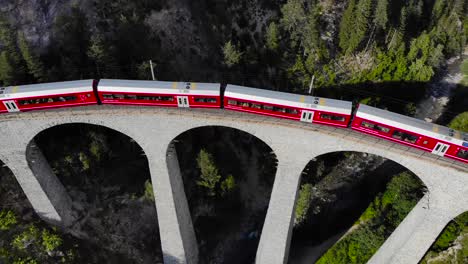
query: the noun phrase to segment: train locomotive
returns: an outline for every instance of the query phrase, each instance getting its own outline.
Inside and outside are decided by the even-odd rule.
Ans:
[[[309,123],[328,125],[353,130],[419,149],[462,162],[468,163],[468,134],[421,120],[358,103],[354,109],[352,102],[247,87],[227,84],[182,82],[144,81],[108,79],[86,80],[14,86],[0,88],[0,113],[7,113],[75,106],[112,104],[117,105],[136,105],[189,108],[223,108],[230,111],[237,111],[263,115]]]

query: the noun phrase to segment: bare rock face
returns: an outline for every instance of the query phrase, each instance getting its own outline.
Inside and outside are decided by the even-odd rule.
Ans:
[[[79,5],[81,1],[77,0],[68,1],[66,0],[0,0],[0,12],[8,18],[13,27],[24,34],[29,43],[40,51],[44,50],[50,42],[50,37],[51,31],[55,18],[59,15],[67,12],[73,4]]]

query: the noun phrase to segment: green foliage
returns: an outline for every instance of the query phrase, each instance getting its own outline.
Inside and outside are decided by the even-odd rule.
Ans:
[[[406,104],[405,103],[404,113],[405,115],[410,116],[414,116],[416,112],[417,107],[416,107],[415,103],[411,102]]]
[[[40,242],[40,231],[37,227],[33,225],[29,225],[29,227],[23,232],[17,236],[16,236],[12,242],[12,246],[16,249],[21,251],[22,250],[26,250],[28,247],[33,246]]]
[[[468,212],[465,212],[457,217],[447,225],[439,236],[428,251],[424,257],[421,262],[422,264],[433,263],[465,263],[468,258]],[[462,247],[452,247],[457,239],[459,245]],[[446,250],[451,247],[453,248],[449,251]]]
[[[377,2],[374,19],[374,24],[375,24],[380,28],[384,30],[387,28],[388,18],[388,0],[377,0]]]
[[[221,186],[221,195],[223,196],[230,193],[235,189],[236,185],[236,183],[234,178],[232,175],[228,175],[224,181],[222,181]]]
[[[468,59],[465,59],[462,63],[461,67],[461,71],[463,75],[463,78],[461,83],[466,86],[468,86]],[[467,24],[468,26],[468,21]],[[468,31],[467,34],[468,36]]]
[[[146,180],[144,186],[144,198],[148,201],[149,201],[153,202],[155,198],[153,190],[153,188],[152,184],[150,180]]]
[[[72,6],[71,10],[65,15],[60,16],[55,19],[52,38],[54,41],[52,44],[52,51],[55,55],[56,61],[54,66],[56,67],[55,71],[65,75],[63,77],[57,74],[54,74],[52,70],[49,74],[50,78],[55,79],[60,77],[68,79],[80,79],[85,74],[89,64],[88,52],[90,43],[90,38],[91,34],[89,29],[88,20],[85,13],[77,6]]]
[[[361,222],[366,222],[371,220],[377,217],[378,216],[380,216],[381,205],[380,196],[377,196],[372,203],[368,206],[364,212],[360,217],[358,221],[358,223]]]
[[[357,4],[355,0],[351,0],[348,5],[344,13],[340,26],[340,30],[339,35],[340,41],[339,43],[342,50],[347,54],[354,52],[365,38],[368,30],[369,30],[369,22],[371,18],[372,14],[372,0],[359,0]]]
[[[90,169],[90,162],[91,162],[88,156],[83,152],[79,152],[79,159],[81,163],[82,166],[81,167],[83,171],[86,171]]]
[[[468,133],[468,112],[463,112],[455,117],[449,124],[448,126],[453,129]]]
[[[275,51],[278,49],[279,45],[279,31],[278,27],[275,22],[271,22],[268,27],[267,29],[266,36],[266,44],[267,48],[273,51]]]
[[[208,196],[215,196],[216,192],[215,191],[216,186],[220,180],[221,176],[218,171],[213,159],[212,155],[205,150],[201,149],[197,157],[197,163],[200,170],[200,180],[197,181],[197,185],[206,188]]]
[[[339,29],[339,44],[340,48],[344,51],[347,51],[349,46],[349,40],[353,31],[354,23],[354,12],[356,5],[356,0],[350,0],[346,9],[343,14]]]
[[[298,225],[302,224],[305,220],[307,216],[309,210],[312,197],[312,194],[313,188],[312,184],[303,184],[300,189],[298,198],[297,198],[295,210],[295,225]]]
[[[2,209],[0,212],[0,230],[8,230],[13,226],[17,224],[17,220],[16,216],[13,211],[9,210]]]
[[[43,230],[42,231],[42,245],[47,252],[51,252],[55,250],[62,245],[63,242],[61,238],[56,234],[50,232],[49,230],[45,229]]]
[[[45,72],[44,67],[41,61],[38,56],[35,55],[29,46],[23,34],[21,34],[18,38],[18,43],[22,56],[26,63],[29,74],[33,76],[35,80],[40,82],[45,80]]]
[[[364,212],[356,223],[355,229],[347,234],[327,251],[316,263],[320,264],[331,263],[338,264],[361,263],[366,263],[398,225],[416,204],[422,195],[422,185],[415,177],[407,172],[404,172],[394,176],[388,184],[384,193],[377,196]]]
[[[0,15],[0,42],[2,45],[0,56],[0,82],[2,82],[4,86],[14,84],[21,80],[26,79],[25,76],[26,72],[24,63],[19,52],[18,47],[16,42],[17,34],[16,32],[6,18]]]
[[[455,222],[451,222],[444,230],[433,245],[432,244],[431,250],[433,250],[439,252],[444,250],[447,249],[458,236],[460,232],[460,228],[459,227]]]
[[[231,67],[239,63],[242,57],[243,53],[239,51],[237,47],[229,41],[224,45],[223,49],[224,59],[224,63],[229,67]]]
[[[375,253],[384,241],[382,234],[379,233],[379,230],[374,230],[365,225],[357,228],[343,239],[338,242],[323,255],[319,259],[315,264],[328,264],[332,263],[337,264],[343,264],[366,263],[369,258]]]
[[[20,258],[13,261],[13,264],[38,264],[40,263],[36,260],[30,257],[26,257],[24,258]]]
[[[292,47],[296,47],[301,41],[307,21],[306,14],[304,8],[304,0],[289,0],[281,7],[282,17],[280,23],[281,27],[287,32],[289,33]]]

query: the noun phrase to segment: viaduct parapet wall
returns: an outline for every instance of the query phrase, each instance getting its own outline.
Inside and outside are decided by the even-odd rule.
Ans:
[[[414,172],[424,183],[429,190],[379,250],[368,263],[417,263],[450,220],[468,210],[468,165],[398,144],[345,129],[304,123],[223,110],[205,110],[140,107],[92,106],[15,114],[0,115],[0,158],[12,171],[36,211],[43,219],[55,224],[66,226],[72,224],[74,220],[71,210],[71,200],[61,183],[54,175],[39,149],[34,146],[34,137],[42,131],[61,124],[82,123],[104,126],[122,133],[132,138],[140,145],[147,156],[154,190],[162,248],[165,263],[198,263],[197,243],[184,191],[176,154],[171,141],[184,132],[197,127],[210,126],[222,126],[237,129],[253,135],[268,145],[277,156],[278,166],[268,209],[257,252],[256,263],[261,264],[287,263],[294,215],[294,207],[302,171],[311,159],[327,153],[339,151],[354,151],[375,154],[394,161]]]

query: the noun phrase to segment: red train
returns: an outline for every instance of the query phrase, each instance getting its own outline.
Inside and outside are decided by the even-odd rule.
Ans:
[[[230,110],[246,112],[312,123],[322,124],[352,129],[357,131],[416,148],[463,162],[468,164],[468,134],[416,119],[365,105],[358,105],[354,113],[351,102],[331,99],[286,93],[232,85],[227,85],[224,90],[222,84],[210,83],[200,83],[120,80],[102,79],[38,84],[0,88],[0,113],[97,104],[144,105],[191,108],[224,108]]]

